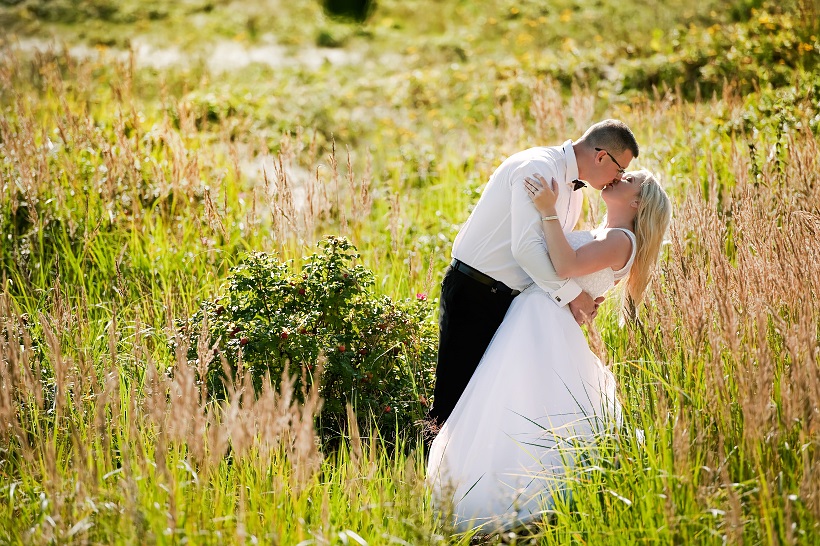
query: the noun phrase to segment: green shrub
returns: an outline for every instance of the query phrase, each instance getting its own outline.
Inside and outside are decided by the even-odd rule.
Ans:
[[[300,271],[294,271],[291,262],[283,262],[268,254],[254,253],[231,270],[224,294],[213,301],[205,301],[185,325],[193,339],[189,359],[196,359],[198,337],[205,323],[215,352],[224,356],[233,372],[240,364],[251,373],[257,390],[268,378],[277,382],[288,364],[291,373],[301,374],[296,386],[307,388],[316,377],[318,363],[323,362],[320,390],[325,402],[320,417],[319,430],[326,440],[337,436],[346,423],[346,404],[352,404],[362,426],[376,425],[388,438],[397,430],[406,430],[425,416],[431,390],[437,345],[437,330],[430,318],[431,304],[423,294],[399,302],[371,292],[373,273],[354,263],[358,256],[356,249],[345,239],[329,237],[320,243],[318,252],[306,258]],[[210,394],[217,397],[224,396],[222,359],[216,357],[209,366],[206,378]]]
[[[676,29],[657,43],[658,52],[648,56],[623,61],[617,65],[623,89],[649,89],[655,86],[680,87],[687,98],[694,98],[696,89],[706,96],[720,91],[728,81],[744,94],[765,86],[782,87],[791,84],[795,71],[801,70],[810,73],[816,69],[820,58],[818,54],[817,23],[813,21],[804,21],[796,14],[789,11],[781,11],[776,5],[768,5],[764,10],[751,9],[751,16],[747,21],[701,28],[693,25]]]

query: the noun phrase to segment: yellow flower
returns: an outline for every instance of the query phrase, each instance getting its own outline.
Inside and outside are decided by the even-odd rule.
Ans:
[[[572,16],[572,11],[569,9],[564,9],[560,16],[560,21],[565,23],[570,21]]]
[[[510,9],[510,13],[513,15],[517,15],[518,14],[520,10],[516,7],[511,7]]]
[[[495,18],[491,17],[487,20],[487,24],[491,25],[495,25],[497,22],[497,20]]]

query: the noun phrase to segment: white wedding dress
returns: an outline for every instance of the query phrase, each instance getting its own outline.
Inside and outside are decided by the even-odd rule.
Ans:
[[[559,307],[536,285],[532,285],[515,298],[462,396],[431,446],[428,459],[427,480],[432,489],[434,502],[445,513],[452,512],[456,529],[462,531],[478,528],[483,532],[499,531],[535,520],[552,507],[552,496],[562,491],[562,478],[581,447],[594,445],[595,435],[613,428],[620,420],[620,405],[616,398],[614,377],[589,348],[586,338],[567,307]],[[635,239],[631,232],[624,230],[632,242],[632,256],[622,270],[606,269],[575,279],[593,298],[602,295],[627,273],[635,257]],[[571,246],[577,248],[602,235],[602,230],[570,232],[567,236]]]

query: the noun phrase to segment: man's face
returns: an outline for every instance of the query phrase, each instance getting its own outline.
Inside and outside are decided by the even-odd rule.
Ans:
[[[625,172],[633,158],[632,152],[628,149],[618,154],[612,154],[608,150],[601,148],[595,148],[595,154],[589,175],[587,177],[587,181],[591,187],[601,190],[609,184],[621,180],[623,173]]]

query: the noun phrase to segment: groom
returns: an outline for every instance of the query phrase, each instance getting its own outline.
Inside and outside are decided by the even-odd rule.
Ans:
[[[582,192],[573,191],[585,186],[581,179],[598,191],[621,177],[633,158],[639,156],[639,147],[631,130],[622,121],[605,120],[590,127],[578,141],[567,140],[562,146],[532,148],[510,156],[493,173],[478,203],[456,237],[452,252],[453,260],[442,282],[439,323],[440,336],[433,407],[429,415],[437,426],[443,425],[463,392],[515,296],[533,282],[546,291],[559,306],[568,305],[577,322],[581,324],[596,316],[598,304],[572,280],[559,279],[548,257],[538,212],[531,202],[523,186],[524,177],[539,173],[547,180],[557,179],[559,192],[557,203],[558,219],[565,232],[571,231],[579,219],[583,198]]]

